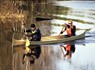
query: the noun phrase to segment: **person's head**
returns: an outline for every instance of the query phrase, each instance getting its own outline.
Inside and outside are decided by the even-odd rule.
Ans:
[[[69,20],[68,23],[69,25],[73,25],[73,21],[71,20]]]
[[[31,61],[30,59],[30,64],[34,64],[35,60],[36,59],[32,59]]]
[[[37,29],[36,28],[35,24],[31,24],[31,29],[33,30]]]

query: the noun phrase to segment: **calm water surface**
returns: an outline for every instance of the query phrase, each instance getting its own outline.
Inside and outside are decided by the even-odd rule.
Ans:
[[[13,50],[7,49],[6,50],[2,48],[3,47],[0,47],[1,53],[2,51],[4,52],[6,51],[9,53],[4,54],[3,53],[0,59],[0,68],[1,66],[3,70],[6,70],[5,67],[7,64],[4,65],[3,63],[7,63],[5,62],[10,59],[11,60],[10,64],[11,64],[10,68],[13,68],[8,70],[13,70],[44,70],[95,70],[95,55],[94,57],[95,51],[95,1],[56,1],[54,4],[56,8],[57,12],[53,14],[56,17],[60,19],[54,19],[50,21],[50,23],[54,24],[50,26],[49,24],[44,21],[42,24],[39,24],[39,28],[41,29],[43,35],[58,35],[63,27],[55,25],[58,24],[60,25],[68,22],[68,19],[72,19],[74,24],[78,28],[83,30],[91,28],[91,30],[86,32],[86,34],[85,38],[71,42],[61,43],[49,45],[41,45],[41,53],[39,58],[38,59],[36,58],[34,63],[32,64],[29,63],[29,59],[26,60],[24,65],[22,60],[24,52],[23,54],[24,49],[20,48],[13,48]],[[71,45],[71,44],[75,45],[75,50],[72,54],[71,60],[66,57],[64,57],[64,54],[66,54],[66,50],[65,52],[64,48],[60,47],[60,45],[65,45],[63,46],[67,47],[65,46],[69,44]],[[10,55],[10,51],[11,52],[11,56],[8,56],[6,55],[8,54]],[[8,59],[2,59],[5,58],[8,57]],[[11,51],[13,51],[13,53],[12,53]],[[8,66],[7,69],[9,66],[8,64]],[[11,67],[12,66],[14,67]]]
[[[95,8],[95,2],[89,1],[83,1],[85,2],[79,1],[57,1],[55,4],[56,7],[59,8],[61,7],[62,8],[56,11],[59,11],[59,13],[54,13],[53,15],[60,18],[60,17],[64,19],[63,20],[57,19],[53,19],[50,23],[55,24],[49,27],[49,25],[47,24],[42,24],[40,25],[40,29],[42,29],[43,31],[43,27],[45,32],[46,29],[47,33],[49,29],[50,32],[48,32],[52,35],[58,35],[60,32],[62,28],[61,26],[55,26],[56,23],[57,24],[63,24],[69,22],[65,19],[72,19],[74,24],[77,28],[85,30],[86,29],[93,28],[90,31],[86,32],[86,37],[83,39],[77,40],[73,42],[66,43],[61,43],[50,45],[42,45],[41,48],[41,54],[39,58],[40,59],[36,59],[35,63],[31,65],[28,64],[30,63],[26,63],[26,69],[24,70],[29,70],[28,67],[29,67],[33,70],[40,70],[38,69],[43,70],[95,70],[95,55],[94,57],[95,49],[95,38],[94,40],[95,32],[95,11],[94,6]],[[66,54],[66,50],[65,52],[64,48],[61,48],[60,45],[62,45],[66,46],[67,44],[71,44],[73,43],[74,46],[75,44],[75,51],[72,55],[71,59],[69,59],[66,57],[64,57],[64,54]],[[21,55],[19,59],[21,60]],[[42,33],[44,34],[44,32]]]
[[[29,70],[29,67],[32,70],[95,70],[95,55],[94,57],[95,51],[95,38],[94,40],[95,32],[95,8],[94,10],[95,6],[95,2],[89,1],[83,1],[85,2],[79,1],[58,1],[54,3],[57,8],[58,13],[54,13],[53,15],[59,18],[63,18],[63,20],[59,19],[54,19],[50,22],[54,25],[49,26],[48,24],[42,24],[41,23],[40,28],[42,31],[44,27],[44,31],[46,30],[47,32],[50,31],[50,35],[58,35],[60,32],[62,28],[61,26],[57,26],[57,25],[55,27],[55,24],[63,24],[68,22],[66,19],[72,19],[77,28],[85,30],[86,29],[93,28],[90,31],[86,32],[86,37],[83,39],[77,40],[73,42],[66,43],[61,43],[50,45],[42,45],[41,48],[41,54],[39,58],[40,59],[36,59],[34,64],[30,65],[29,66],[29,62],[26,62],[26,67],[23,67],[23,64],[21,63],[20,64],[23,68],[21,69]],[[74,46],[75,44],[75,52],[71,54],[73,55],[72,56],[70,60],[66,57],[65,59],[64,54],[66,54],[66,50],[65,52],[64,48],[61,48],[60,45],[62,45],[66,46],[67,44],[71,44],[73,43]],[[14,61],[16,58],[20,60],[20,62],[21,62],[21,58],[22,58],[19,53],[15,53],[14,56],[14,58],[15,56]],[[17,63],[15,62],[15,65],[19,64]],[[45,32],[43,32],[44,35]],[[18,57],[16,57],[17,55]]]
[[[60,48],[60,44],[54,45],[52,45],[53,49],[54,47],[55,53],[59,53],[59,56],[61,56],[57,59],[56,60],[54,59],[54,64],[56,64],[56,70],[95,70],[95,55],[94,57],[95,51],[95,37],[94,39],[95,33],[95,8],[94,10],[95,5],[95,1],[56,1],[55,6],[59,7],[60,9],[60,7],[62,8],[58,11],[63,11],[63,12],[55,14],[53,15],[55,16],[67,19],[72,19],[77,28],[84,29],[93,28],[90,31],[86,32],[86,37],[83,39],[75,41],[75,51],[72,55],[72,56],[71,60],[64,59],[63,54],[64,56],[65,52],[64,50],[64,54]],[[52,29],[51,32],[54,33],[53,35],[59,34],[62,27],[52,25]],[[56,24],[65,24],[63,23],[68,21],[67,20],[63,20],[55,19],[51,21],[51,23]],[[68,8],[68,12],[66,13],[64,13],[65,11],[64,7]],[[84,21],[84,23],[80,21],[74,21],[76,20],[80,20]],[[65,45],[67,44],[61,43]],[[56,57],[52,57],[54,58]]]

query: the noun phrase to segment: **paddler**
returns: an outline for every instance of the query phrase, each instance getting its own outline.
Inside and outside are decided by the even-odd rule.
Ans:
[[[35,24],[31,24],[31,28],[27,30],[26,29],[27,35],[30,39],[30,41],[40,41],[41,39],[41,34],[40,30],[36,28]]]
[[[66,22],[63,26],[65,27],[64,31],[63,28],[60,33],[61,34],[66,31],[67,33],[68,34],[64,36],[69,37],[77,35],[76,34],[76,26],[74,25],[73,24],[72,20],[70,20],[67,25]]]
[[[75,50],[75,45],[73,44],[66,44],[66,46],[62,45],[59,46],[62,47],[63,47],[66,52],[66,54],[64,54],[64,58],[65,57],[67,56],[68,59],[71,59],[72,55],[73,52],[74,54]]]
[[[70,26],[72,34],[72,36],[75,36],[76,34],[76,27],[77,26],[73,25],[73,21],[71,20],[69,20],[68,25]]]

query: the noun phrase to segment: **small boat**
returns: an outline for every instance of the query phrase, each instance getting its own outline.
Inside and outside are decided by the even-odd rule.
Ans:
[[[85,37],[86,30],[77,30],[76,32],[76,36],[68,37],[69,38],[64,38],[64,35],[53,36],[49,36],[43,37],[42,36],[41,41],[30,41],[30,45],[44,45],[53,44],[65,42],[70,41],[77,40]],[[14,47],[21,46],[25,46],[26,40],[16,40],[14,39],[13,41],[13,45]]]

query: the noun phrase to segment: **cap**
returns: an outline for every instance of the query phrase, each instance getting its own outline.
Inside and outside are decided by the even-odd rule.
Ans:
[[[36,27],[35,24],[31,24],[31,27]]]
[[[72,20],[69,20],[68,23],[72,23]]]

